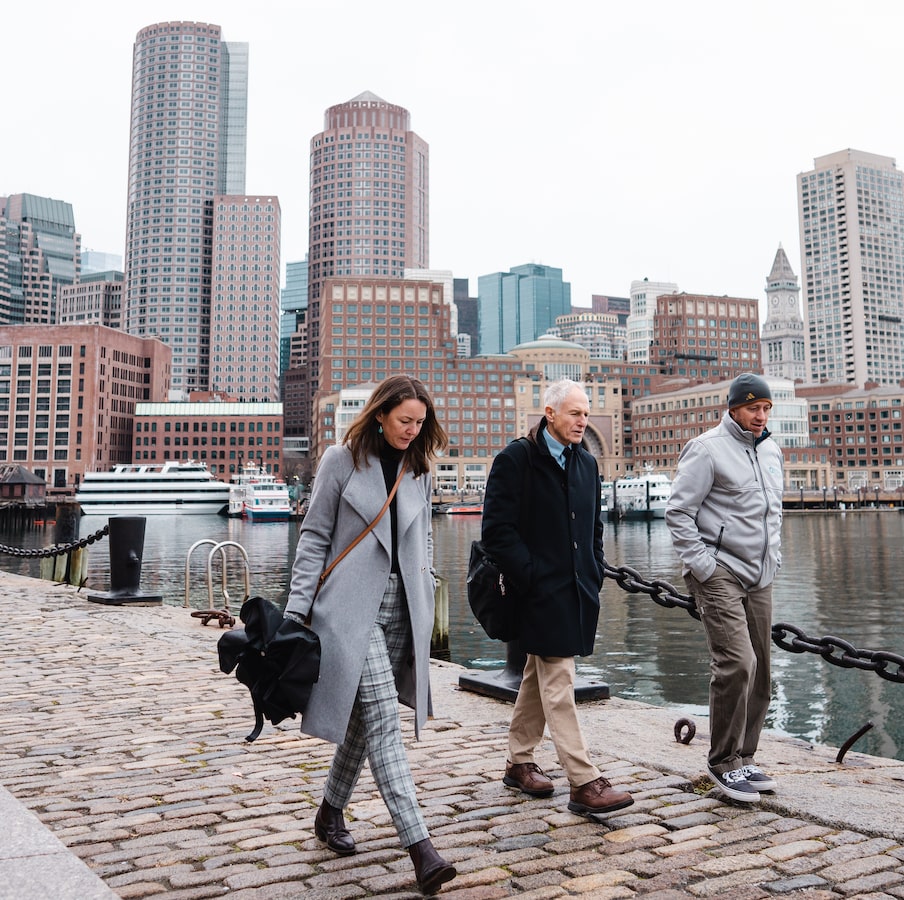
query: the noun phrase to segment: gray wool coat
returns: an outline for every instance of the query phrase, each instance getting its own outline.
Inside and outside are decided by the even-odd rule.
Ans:
[[[328,448],[319,464],[308,508],[303,521],[293,568],[286,611],[305,617],[313,609],[310,624],[321,640],[321,669],[301,723],[301,732],[339,744],[344,739],[370,639],[390,573],[392,545],[391,518],[388,509],[375,528],[334,569],[313,601],[320,573],[375,518],[387,497],[381,464],[374,456],[356,472],[347,446],[339,445]],[[414,709],[416,735],[429,714],[429,653],[434,621],[435,578],[431,520],[431,479],[429,473],[416,478],[406,472],[396,494],[399,565],[407,599],[412,635],[412,656],[395,678],[400,701]]]

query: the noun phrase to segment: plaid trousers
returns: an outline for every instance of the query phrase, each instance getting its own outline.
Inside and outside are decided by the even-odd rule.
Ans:
[[[407,664],[411,653],[411,632],[406,602],[400,576],[392,574],[389,579],[373,629],[357,694],[344,740],[336,749],[324,790],[324,799],[332,806],[343,809],[348,805],[366,759],[404,848],[428,837],[428,831],[417,802],[415,785],[403,744],[394,671]]]

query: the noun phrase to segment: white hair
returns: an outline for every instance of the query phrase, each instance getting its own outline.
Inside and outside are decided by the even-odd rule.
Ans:
[[[568,396],[576,389],[587,395],[583,385],[570,379],[564,378],[555,381],[549,384],[546,390],[544,398],[544,406],[549,407],[557,411],[562,405]]]

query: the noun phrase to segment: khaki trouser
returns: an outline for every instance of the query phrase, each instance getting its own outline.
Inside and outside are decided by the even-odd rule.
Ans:
[[[544,727],[548,725],[558,758],[572,787],[579,787],[600,777],[600,770],[591,763],[588,748],[578,721],[574,692],[575,674],[575,662],[573,657],[560,658],[536,656],[528,653],[512,717],[509,733],[509,761],[514,764],[534,762],[534,751],[543,738]]]
[[[684,578],[700,612],[710,653],[710,747],[708,762],[713,771],[721,773],[753,763],[771,695],[770,654],[772,599],[772,586],[748,591],[723,566],[718,566],[708,581],[700,582],[689,574]]]

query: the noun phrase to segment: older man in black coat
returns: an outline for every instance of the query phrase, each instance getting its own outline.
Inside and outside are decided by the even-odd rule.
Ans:
[[[574,693],[575,657],[593,652],[604,566],[599,476],[596,461],[582,445],[590,411],[584,386],[564,378],[549,385],[544,399],[545,416],[526,437],[510,444],[494,460],[485,491],[482,539],[488,553],[496,560],[520,601],[520,643],[527,657],[509,732],[509,757],[503,784],[534,796],[550,796],[554,785],[533,760],[547,724],[559,759],[571,785],[569,810],[584,815],[610,812],[633,804],[630,794],[614,789],[592,762],[578,720]]]

